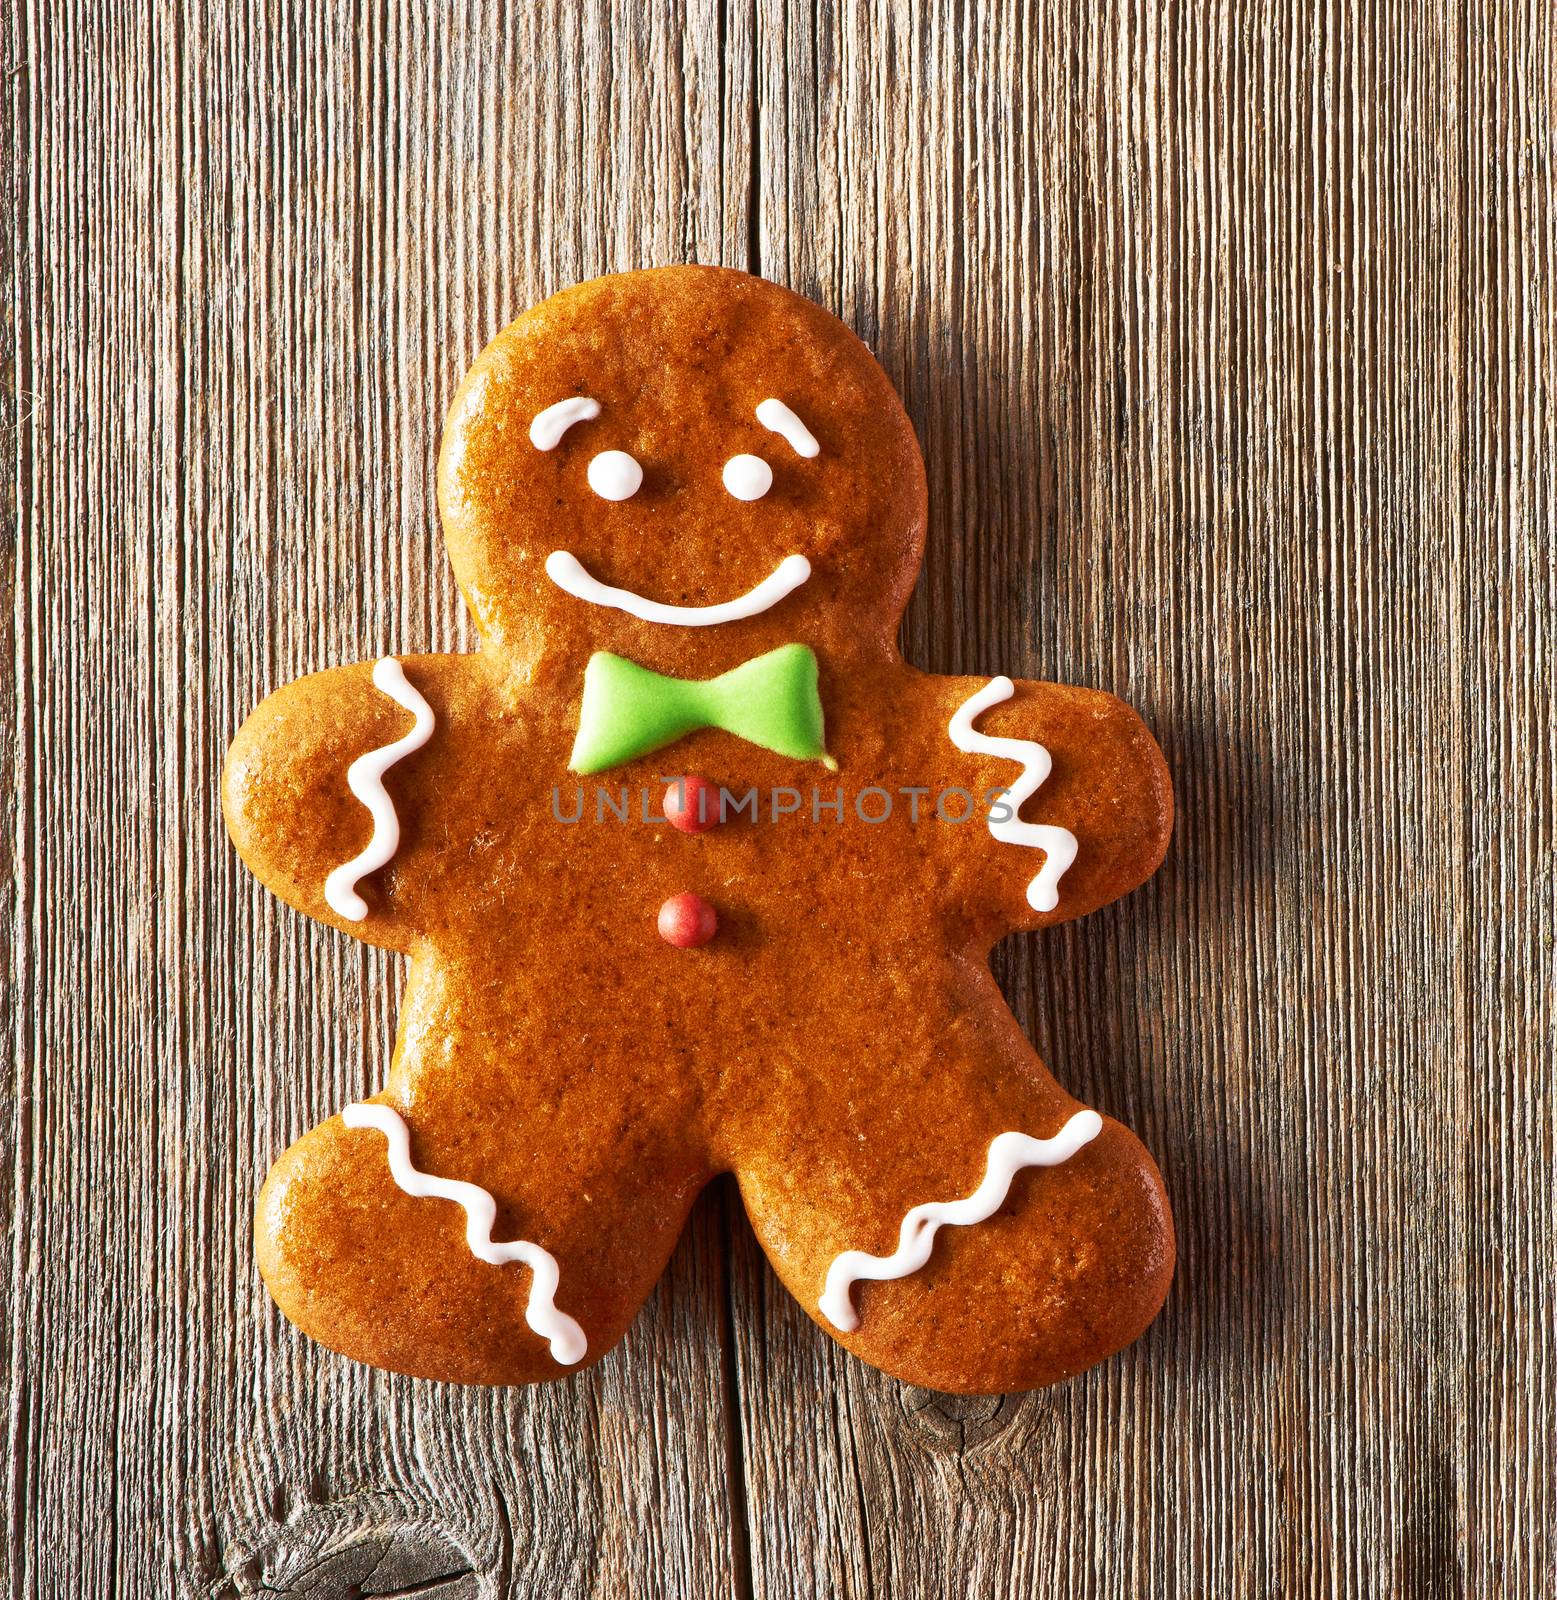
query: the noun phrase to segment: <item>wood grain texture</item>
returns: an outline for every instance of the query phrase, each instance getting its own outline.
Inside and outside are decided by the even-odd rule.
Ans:
[[[9,1243],[1,1281],[8,1511],[0,1587],[8,1595],[1101,1595],[1543,1596],[1557,1588],[1557,1181],[1552,1084],[1557,1032],[1556,40],[1544,6],[1043,3],[575,5],[14,4],[4,12],[3,300],[7,549],[4,653],[16,680],[0,792],[8,898],[0,1161]],[[269,687],[338,661],[469,643],[436,526],[431,473],[444,404],[472,356],[507,317],[557,286],[602,271],[686,258],[754,266],[833,307],[873,345],[905,396],[929,460],[933,532],[905,643],[919,665],[1090,682],[1141,706],[1174,766],[1182,821],[1165,871],[1126,904],[1001,953],[1001,978],[1062,1082],[1138,1130],[1162,1162],[1180,1223],[1181,1271],[1166,1312],[1141,1344],[1090,1376],[1039,1396],[957,1401],[907,1389],[841,1357],[777,1287],[724,1185],[704,1199],[661,1291],[616,1358],[544,1393],[463,1391],[363,1372],[295,1337],[263,1298],[248,1237],[251,1199],[276,1152],[384,1071],[399,979],[393,964],[299,921],[243,874],[222,835],[214,780],[229,733]]]

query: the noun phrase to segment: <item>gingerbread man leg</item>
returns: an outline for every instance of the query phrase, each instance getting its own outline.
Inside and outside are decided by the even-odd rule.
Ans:
[[[1034,1388],[1075,1374],[1138,1337],[1160,1307],[1171,1278],[1175,1250],[1171,1218],[1157,1167],[1126,1128],[1077,1104],[1050,1077],[1008,1012],[983,1003],[969,1008],[967,993],[944,996],[939,1024],[893,1046],[889,1063],[840,1065],[814,1085],[784,1138],[753,1145],[737,1159],[741,1189],[755,1228],[780,1277],[817,1321],[852,1352],[905,1380],[950,1392],[1001,1393]]]
[[[708,1169],[684,1133],[690,1119],[675,1085],[603,1084],[592,1070],[599,1029],[574,1027],[575,1053],[559,1054],[560,1031],[516,1021],[499,1001],[485,1016],[467,1001],[456,1024],[441,997],[448,977],[421,971],[409,987],[390,1087],[311,1131],[276,1163],[260,1197],[256,1225],[260,1266],[276,1302],[297,1325],[334,1350],[387,1369],[449,1381],[510,1384],[564,1377],[598,1360],[617,1343],[662,1271]]]

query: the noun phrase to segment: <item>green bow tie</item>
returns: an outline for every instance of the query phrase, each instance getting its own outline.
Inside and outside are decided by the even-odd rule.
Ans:
[[[715,727],[776,753],[798,759],[826,759],[822,708],[817,689],[818,665],[812,649],[792,642],[746,662],[709,681],[686,680],[656,673],[609,652],[596,652],[587,663],[578,730],[568,766],[581,776],[603,771],[667,745],[702,727]]]

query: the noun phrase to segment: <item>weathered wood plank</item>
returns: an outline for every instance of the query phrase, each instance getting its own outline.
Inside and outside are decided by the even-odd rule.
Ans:
[[[1462,121],[1467,213],[1464,319],[1466,496],[1454,561],[1465,625],[1457,660],[1467,765],[1461,893],[1466,911],[1458,978],[1467,1086],[1462,1181],[1471,1217],[1463,1263],[1467,1363],[1464,1500],[1466,1589],[1472,1593],[1518,1595],[1557,1592],[1557,1131],[1554,1127],[1553,1061],[1557,1059],[1557,719],[1557,304],[1557,35],[1544,5],[1471,7]]]
[[[1442,11],[1397,0],[1353,14],[1281,5],[694,6],[683,19],[623,3],[500,5],[54,7],[33,1],[4,13],[5,491],[18,528],[4,650],[18,687],[0,797],[10,883],[0,1175],[11,1215],[3,1286],[8,1594],[499,1593],[1545,1594],[1557,1584],[1552,950],[1557,945],[1552,107],[1554,36],[1535,0]],[[1180,1281],[1157,1329],[1104,1371],[1040,1397],[952,1401],[905,1389],[839,1357],[768,1275],[727,1187],[701,1203],[666,1285],[613,1363],[543,1394],[467,1393],[362,1373],[295,1338],[263,1300],[248,1243],[249,1200],[274,1153],[384,1070],[396,973],[274,906],[236,866],[222,836],[213,780],[230,729],[270,685],[347,657],[469,642],[436,529],[430,472],[445,401],[472,354],[509,314],[564,281],[661,259],[752,260],[842,313],[878,349],[914,411],[930,463],[935,529],[907,645],[927,667],[1041,674],[1111,687],[1145,709],[1175,765],[1183,820],[1165,873],[1124,907],[1002,953],[1002,979],[1063,1080],[1137,1128],[1164,1162],[1183,1236]]]
[[[435,518],[432,471],[444,407],[468,361],[505,319],[555,287],[600,271],[692,257],[746,261],[748,72],[724,72],[741,23],[709,3],[676,22],[629,3],[510,7],[474,0],[428,13],[420,6],[17,7],[8,86],[19,390],[37,398],[9,441],[19,500],[16,897],[8,925],[18,956],[4,1148],[15,1215],[8,1277],[11,1584],[16,1595],[290,1592],[323,1596],[492,1578],[547,1595],[728,1592],[741,1544],[730,1492],[720,1206],[701,1209],[664,1288],[618,1360],[545,1393],[463,1392],[370,1374],[307,1345],[268,1306],[253,1268],[248,1209],[267,1165],[290,1140],[382,1077],[399,978],[392,966],[281,911],[236,864],[217,814],[216,776],[226,740],[250,705],[281,681],[342,660],[467,642]]]
[[[1138,1129],[1163,1161],[1182,1231],[1180,1279],[1159,1326],[1126,1357],[1058,1392],[981,1407],[915,1395],[837,1358],[746,1250],[735,1277],[755,1593],[1541,1593],[1552,1584],[1552,745],[1551,32],[1535,8],[1495,7],[1469,21],[1415,4],[1322,14],[1288,6],[820,6],[770,2],[758,17],[763,268],[841,310],[876,346],[910,402],[930,462],[933,537],[907,647],[928,668],[1049,675],[1109,687],[1145,709],[1174,765],[1183,816],[1167,869],[1127,905],[1004,953],[1003,979],[1063,1080]]]

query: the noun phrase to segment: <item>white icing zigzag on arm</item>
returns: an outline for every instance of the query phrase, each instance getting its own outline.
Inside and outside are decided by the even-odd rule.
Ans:
[[[1063,1164],[1102,1130],[1102,1118],[1089,1108],[1073,1115],[1056,1136],[1042,1141],[1014,1131],[999,1134],[990,1145],[984,1179],[974,1193],[959,1201],[921,1204],[908,1211],[902,1220],[897,1250],[887,1258],[852,1249],[837,1256],[830,1264],[818,1309],[843,1333],[855,1332],[861,1322],[850,1298],[851,1286],[858,1280],[882,1281],[903,1278],[927,1265],[935,1236],[941,1225],[966,1226],[987,1220],[1005,1201],[1016,1172],[1032,1166],[1052,1167]]]
[[[384,773],[405,756],[425,745],[435,726],[434,712],[418,691],[410,685],[398,661],[386,657],[376,664],[371,675],[374,686],[416,717],[411,731],[398,741],[361,756],[348,768],[347,779],[351,792],[371,813],[374,826],[369,843],[358,856],[329,873],[323,894],[330,909],[352,922],[365,920],[369,907],[355,889],[359,879],[389,863],[399,846],[400,828],[396,810],[383,784]]]
[[[1071,832],[1059,826],[1023,822],[1019,816],[1020,807],[1045,782],[1053,765],[1048,751],[1035,741],[987,736],[975,730],[972,723],[982,712],[1013,697],[1014,685],[1008,677],[998,676],[971,697],[956,711],[949,725],[949,735],[956,748],[965,752],[991,755],[1021,763],[1023,771],[1001,801],[1010,814],[997,822],[992,812],[988,830],[997,841],[1045,850],[1047,860],[1028,886],[1027,901],[1038,912],[1052,912],[1058,904],[1058,882],[1072,864],[1077,852],[1077,840]]]
[[[387,1138],[390,1171],[396,1185],[412,1197],[445,1199],[460,1205],[467,1214],[466,1241],[475,1257],[496,1267],[518,1261],[530,1268],[532,1280],[524,1319],[533,1331],[548,1341],[553,1359],[565,1366],[575,1365],[587,1352],[587,1337],[577,1321],[558,1310],[554,1302],[561,1275],[556,1259],[544,1249],[524,1239],[496,1244],[490,1235],[496,1219],[496,1202],[489,1192],[472,1183],[441,1178],[421,1172],[411,1163],[408,1128],[399,1114],[387,1105],[355,1102],[341,1112],[343,1122],[352,1129],[375,1128]]]

